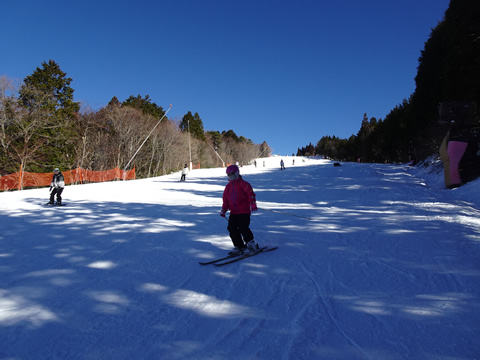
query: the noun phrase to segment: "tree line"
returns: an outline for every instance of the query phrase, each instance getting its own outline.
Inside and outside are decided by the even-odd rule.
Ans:
[[[242,136],[237,136],[233,130],[223,131],[204,131],[203,122],[199,114],[188,112],[181,120],[168,118],[164,109],[153,102],[148,95],[131,96],[122,103],[115,97],[101,110],[81,109],[80,103],[74,101],[74,91],[71,85],[72,81],[54,60],[45,62],[19,84],[5,76],[0,77],[0,176],[18,171],[20,166],[24,171],[37,172],[51,172],[53,168],[71,169],[79,167],[90,170],[99,171],[115,168],[124,169],[134,157],[131,167],[135,165],[137,177],[148,177],[162,175],[181,169],[187,163],[199,164],[203,167],[215,167],[236,162],[244,164],[261,155],[270,156],[271,150],[267,143],[257,144]]]
[[[346,140],[333,136],[323,136],[315,146],[311,144],[298,149],[297,155],[309,155],[318,154],[337,160],[346,161],[385,162],[407,162],[415,158],[423,159],[438,152],[441,143],[453,122],[458,126],[462,126],[478,132],[480,121],[478,106],[480,102],[480,20],[480,6],[478,0],[451,0],[444,17],[431,32],[420,55],[415,79],[416,87],[414,93],[404,100],[388,113],[384,119],[368,118],[367,113],[363,115],[359,132]]]

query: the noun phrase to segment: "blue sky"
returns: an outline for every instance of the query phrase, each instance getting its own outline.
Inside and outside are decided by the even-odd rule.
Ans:
[[[0,75],[22,80],[48,59],[56,61],[72,80],[71,86],[75,91],[75,100],[94,109],[104,107],[114,95],[122,102],[131,95],[149,95],[153,102],[165,109],[171,104],[170,118],[180,119],[189,111],[198,112],[203,121],[205,130],[220,131],[231,129],[256,143],[267,142],[277,154],[289,155],[311,142],[315,144],[323,136],[331,134],[344,139],[358,132],[364,112],[370,117],[383,118],[414,91],[418,59],[431,31],[444,16],[450,0],[253,0],[235,1],[231,0],[71,1],[16,1],[0,0],[2,16]]]

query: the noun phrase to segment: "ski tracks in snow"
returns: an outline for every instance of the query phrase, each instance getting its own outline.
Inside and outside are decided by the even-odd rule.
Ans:
[[[319,329],[322,334],[317,334],[319,337],[330,332],[330,328],[334,328],[340,336],[366,359],[370,359],[370,357],[354,339],[348,335],[348,329],[344,329],[344,328],[336,314],[335,305],[328,300],[326,294],[331,292],[316,279],[321,279],[322,277],[315,275],[312,271],[308,270],[306,266],[303,262],[299,262],[294,259],[290,258],[294,265],[300,269],[307,277],[311,283],[311,288],[315,290],[315,294],[309,303],[305,304],[304,308],[296,316],[297,319],[314,314],[319,318]],[[330,270],[328,279],[323,278],[325,283],[327,283],[334,279],[333,273]],[[318,339],[318,345],[324,342],[319,338]],[[319,316],[323,313],[326,313],[327,317]],[[331,322],[327,325],[327,319]]]

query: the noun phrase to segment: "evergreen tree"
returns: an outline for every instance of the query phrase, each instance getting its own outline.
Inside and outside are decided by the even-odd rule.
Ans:
[[[213,147],[216,152],[221,146],[222,142],[221,135],[219,131],[208,131],[207,134],[209,137]]]
[[[122,105],[116,96],[114,96],[107,105],[107,107],[116,107],[114,106],[120,107]]]
[[[414,93],[397,106],[383,120],[369,119],[365,113],[357,136],[345,142],[330,138],[323,137],[317,145],[317,151],[325,151],[328,157],[345,153],[339,149],[343,146],[348,147],[349,159],[359,155],[366,161],[408,161],[409,148],[414,145],[418,158],[422,159],[437,152],[441,142],[449,127],[439,123],[439,104],[457,102],[470,104],[471,111],[468,115],[470,125],[480,125],[480,114],[478,110],[480,103],[480,82],[477,75],[480,68],[480,9],[478,0],[451,0],[444,18],[432,31],[420,56],[417,74],[415,78],[416,86]],[[335,152],[330,145],[335,143]]]
[[[417,138],[417,149],[421,158],[437,151],[440,144],[447,131],[448,125],[439,124],[438,107],[440,103],[457,101],[473,103],[473,109],[480,104],[480,86],[477,75],[480,68],[480,15],[480,7],[477,0],[451,0],[443,20],[432,31],[419,59],[418,71],[415,78],[416,88],[412,96],[411,127]]]
[[[236,141],[237,143],[239,140],[239,138],[233,130],[229,130],[227,131],[223,131],[222,134],[223,137],[232,139]]]
[[[23,143],[24,148],[35,149],[35,160],[36,166],[30,171],[51,171],[51,167],[60,166],[71,169],[75,160],[70,155],[75,153],[75,146],[78,139],[75,123],[75,117],[78,113],[80,106],[73,98],[74,91],[70,84],[73,80],[68,77],[53,60],[42,63],[42,68],[37,68],[33,74],[25,78],[19,93],[19,103],[25,110],[28,116],[23,116],[24,121],[34,124],[43,124],[33,137],[18,139],[17,144]]]
[[[194,137],[200,140],[205,141],[206,139],[204,131],[203,123],[198,113],[192,114],[189,110],[188,113],[183,117],[181,122],[179,126],[181,131],[184,132],[190,131],[190,134]]]
[[[66,77],[66,72],[63,72],[55,61],[51,60],[42,63],[42,68],[37,68],[35,72],[24,79],[24,84],[20,90],[20,98],[21,102],[27,109],[38,105],[34,93],[30,89],[35,89],[36,91],[45,95],[45,101],[40,105],[45,109],[50,111],[55,114],[58,118],[62,118],[66,117],[73,118],[74,113],[78,112],[80,108],[79,103],[73,101],[73,96],[74,90],[69,86],[73,79]]]
[[[148,94],[143,98],[139,95],[136,97],[131,96],[121,104],[124,106],[128,106],[142,110],[143,114],[150,115],[158,119],[162,118],[165,113],[163,108],[152,102]]]

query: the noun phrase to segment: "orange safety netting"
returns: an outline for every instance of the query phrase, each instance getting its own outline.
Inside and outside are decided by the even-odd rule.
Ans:
[[[63,172],[65,184],[89,182],[102,182],[116,180],[131,180],[135,179],[135,168],[128,171],[122,170],[118,168],[104,171],[93,171],[80,168]],[[0,177],[0,191],[11,190],[16,189],[20,190],[24,187],[36,187],[49,186],[52,180],[53,173],[34,173],[21,171],[16,173]]]

